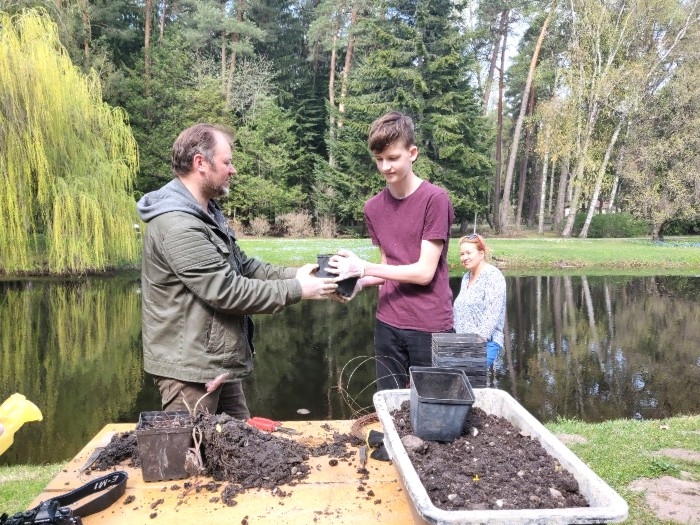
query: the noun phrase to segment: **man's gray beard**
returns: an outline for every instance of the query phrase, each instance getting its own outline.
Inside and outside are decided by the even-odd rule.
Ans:
[[[230,185],[215,186],[204,183],[203,190],[211,196],[208,198],[218,198],[227,196],[230,190]]]

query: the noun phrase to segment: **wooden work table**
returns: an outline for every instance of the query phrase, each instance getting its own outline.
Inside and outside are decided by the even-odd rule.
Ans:
[[[184,483],[193,479],[144,483],[140,470],[125,466],[117,468],[127,472],[129,477],[125,494],[105,511],[83,518],[84,525],[139,524],[246,524],[267,523],[276,525],[321,524],[365,524],[375,523],[403,525],[413,523],[411,504],[402,488],[397,469],[392,463],[368,459],[365,467],[370,474],[361,475],[357,448],[348,446],[353,453],[352,458],[340,459],[333,467],[328,456],[309,458],[310,473],[308,477],[291,486],[280,486],[287,496],[281,497],[266,489],[252,489],[236,496],[237,505],[230,507],[220,501],[220,494],[227,483],[222,483],[216,493],[208,490],[192,491],[183,497]],[[95,448],[106,443],[115,432],[122,432],[134,429],[135,424],[108,424],[64,468],[32,503],[30,509],[43,501],[70,491],[97,477],[103,476],[106,472],[79,473],[80,469]],[[285,436],[311,446],[332,441],[334,432],[350,434],[352,420],[316,421],[285,422],[284,426],[299,430],[299,435]],[[213,480],[209,478],[200,478],[203,484]],[[126,503],[128,496],[133,496],[133,501]],[[377,422],[373,428],[382,429]]]

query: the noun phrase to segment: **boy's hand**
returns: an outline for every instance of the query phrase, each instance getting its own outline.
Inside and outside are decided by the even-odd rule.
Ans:
[[[331,299],[341,303],[345,304],[352,300],[363,288],[363,287],[359,279],[358,279],[351,294],[349,296],[341,295],[336,293],[331,296]]]
[[[347,250],[339,249],[337,253],[330,258],[328,272],[337,275],[334,281],[338,281],[354,277],[360,278],[364,277],[365,261],[353,253]]]

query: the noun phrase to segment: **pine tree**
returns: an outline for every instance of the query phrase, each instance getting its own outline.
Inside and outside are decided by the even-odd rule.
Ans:
[[[363,58],[351,77],[347,116],[337,147],[341,171],[354,174],[343,181],[366,198],[379,189],[382,183],[369,159],[365,143],[371,122],[386,111],[399,110],[411,116],[416,126],[417,143],[420,154],[414,168],[419,176],[444,187],[450,192],[459,219],[485,208],[487,190],[492,167],[489,157],[491,130],[482,113],[478,95],[470,83],[474,66],[468,59],[465,36],[461,33],[455,4],[447,0],[407,0],[389,7],[383,3],[361,25],[357,40]]]

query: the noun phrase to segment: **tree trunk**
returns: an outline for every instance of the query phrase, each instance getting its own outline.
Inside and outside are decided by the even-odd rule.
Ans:
[[[356,25],[359,6],[358,7],[359,2],[356,0],[353,5],[353,8],[351,14],[350,25],[348,28],[348,40],[343,71],[341,81],[341,91],[340,95],[339,108],[338,108],[340,115],[338,119],[338,127],[342,127],[343,123],[342,117],[345,111],[345,102],[348,90],[349,77],[354,50],[355,38],[353,32],[354,28]]]
[[[150,92],[150,80],[151,58],[151,48],[150,44],[151,38],[152,2],[152,0],[145,0],[145,11],[144,44],[145,72],[146,95],[149,96]]]
[[[544,233],[544,220],[546,196],[547,180],[549,161],[549,143],[550,131],[548,127],[545,131],[545,149],[542,172],[542,178],[539,190],[540,192],[538,219],[538,232],[540,235]]]
[[[83,44],[83,49],[85,58],[87,63],[90,56],[91,36],[91,26],[89,8],[89,2],[85,0],[82,5],[81,9],[82,11],[81,15],[82,17],[83,27],[85,34]]]
[[[572,233],[576,213],[578,209],[579,201],[583,187],[582,183],[575,183],[582,180],[587,155],[587,151],[598,115],[599,105],[597,101],[594,101],[591,108],[590,114],[588,119],[581,149],[578,156],[576,168],[571,179],[574,189],[570,204],[570,213],[567,218],[566,223],[562,232],[562,237],[570,237]]]
[[[544,22],[533,53],[524,90],[522,97],[520,112],[516,122],[509,158],[503,190],[503,199],[504,205],[501,206],[500,213],[499,229],[503,229],[507,227],[508,212],[509,211],[510,193],[520,137],[529,97],[530,90],[532,86],[537,61],[548,26],[557,6],[557,1],[555,0]]]
[[[505,37],[508,27],[509,10],[506,9],[501,12],[498,32],[494,39],[488,75],[484,87],[483,100],[484,114],[488,113],[488,101],[490,97],[490,93],[497,62],[500,47],[501,39]]]
[[[507,31],[503,35],[499,76],[499,80],[497,120],[496,164],[495,184],[494,193],[494,222],[497,232],[501,230],[499,222],[500,214],[500,206],[502,205],[501,188],[502,159],[503,109],[504,76],[505,74],[505,60],[507,40]]]
[[[328,86],[329,106],[329,131],[331,143],[335,137],[335,113],[336,109],[335,104],[335,74],[337,50],[337,31],[333,37],[331,56],[329,71],[329,82]],[[330,146],[328,162],[331,167],[335,167],[335,161],[332,148]]]
[[[529,159],[529,145],[528,140],[531,135],[529,131],[526,135],[526,141],[525,148],[521,162],[521,167],[519,177],[518,197],[515,222],[515,226],[516,230],[520,230],[522,223],[522,212],[524,205],[525,192],[526,188]]]
[[[221,43],[220,57],[221,79],[221,90],[222,94],[226,97],[226,102],[228,107],[229,102],[226,75],[227,59],[226,44],[223,39]]]
[[[528,195],[528,215],[526,221],[527,227],[532,227],[535,223],[539,201],[539,188],[541,184],[541,174],[540,159],[535,156],[532,167],[532,172],[535,176]]]
[[[159,42],[162,42],[164,35],[164,30],[166,15],[166,8],[167,10],[166,0],[161,0],[160,4],[159,23]]]
[[[552,214],[553,198],[554,190],[554,186],[555,172],[556,164],[553,160],[552,167],[551,176],[549,180],[548,200],[547,207],[547,212],[551,218]]]
[[[570,157],[568,156],[562,160],[561,165],[560,179],[558,185],[557,197],[554,214],[553,225],[553,229],[557,234],[559,233],[564,216],[564,209],[565,205],[569,174]]]
[[[223,35],[221,40],[220,57],[220,79],[221,85],[220,87],[222,95],[226,98],[227,108],[229,103],[228,94],[228,89],[226,76],[227,60],[227,55],[226,46],[225,35]],[[222,16],[225,17],[226,13],[226,5],[221,5],[222,12]]]
[[[614,178],[609,201],[608,210],[610,212],[614,212],[615,208],[615,203],[620,182],[620,170],[616,168]],[[623,163],[624,149],[623,147],[621,154],[617,159],[617,164],[620,165]],[[629,133],[629,126],[627,129]]]
[[[615,209],[615,201],[617,196],[617,192],[619,187],[620,178],[620,174],[619,170],[615,170],[615,172],[609,203],[607,209],[609,212],[613,212]]]
[[[226,82],[226,107],[229,108],[231,107],[233,88],[234,75],[236,67],[237,55],[237,50],[236,52],[237,45],[240,40],[240,33],[236,32],[233,33],[231,38],[232,42],[232,48],[228,74],[228,78]],[[237,22],[242,25],[245,6],[245,0],[238,0],[238,6],[236,14]]]
[[[597,175],[594,190],[589,203],[588,212],[581,231],[579,235],[580,238],[587,238],[587,233],[595,210],[595,206],[599,198],[602,184],[607,168],[613,150],[624,122],[624,117],[619,120],[619,121],[609,142],[601,165]]]
[[[524,201],[527,179],[529,159],[532,146],[532,142],[534,134],[532,129],[532,125],[528,125],[526,130],[525,145],[523,155],[521,159],[521,167],[519,177],[519,185],[517,207],[515,225],[516,229],[520,229],[522,222],[522,212],[524,205]],[[527,113],[528,115],[532,115],[534,108],[535,92],[537,91],[533,88],[530,94]]]

